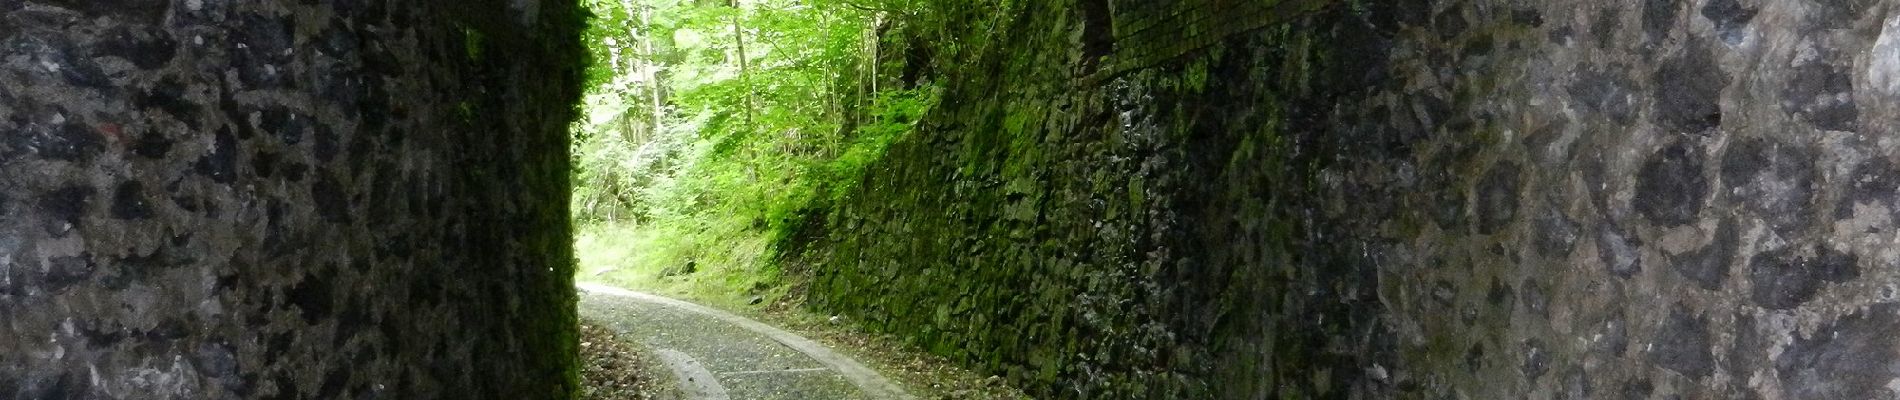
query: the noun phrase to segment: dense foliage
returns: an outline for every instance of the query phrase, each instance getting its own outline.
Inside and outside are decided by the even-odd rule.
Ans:
[[[885,146],[911,130],[912,123],[935,102],[936,90],[929,83],[888,84],[895,79],[878,73],[902,63],[885,33],[910,5],[908,0],[756,0],[711,2],[684,0],[588,0],[597,17],[586,38],[596,57],[584,120],[577,124],[575,217],[582,227],[580,242],[585,278],[600,276],[636,286],[680,286],[730,291],[749,291],[775,286],[779,270],[771,262],[772,240],[783,236],[802,214],[819,208],[850,188],[865,167],[882,155]]]

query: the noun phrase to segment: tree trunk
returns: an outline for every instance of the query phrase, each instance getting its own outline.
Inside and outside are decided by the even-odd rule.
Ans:
[[[732,22],[733,32],[736,44],[736,58],[740,68],[739,75],[745,96],[743,106],[745,112],[744,117],[745,125],[749,131],[753,126],[754,103],[752,86],[749,78],[750,68],[745,37],[742,22],[745,12],[741,0],[731,0],[730,4],[736,11]]]
[[[731,0],[730,4],[735,10],[732,22],[733,30],[736,46],[736,57],[740,68],[739,75],[744,96],[742,107],[744,112],[742,131],[737,134],[749,135],[756,129],[754,118],[754,103],[753,88],[749,79],[750,69],[746,46],[746,41],[742,24],[745,13],[741,0]],[[748,181],[757,182],[757,154],[750,146],[746,146],[746,166]]]
[[[643,45],[647,59],[643,66],[643,74],[647,80],[649,93],[652,131],[655,135],[661,134],[663,127],[663,109],[661,99],[661,87],[659,82],[660,64],[660,57],[657,53],[653,44],[655,32],[651,19],[652,7],[643,4],[641,9],[642,37]]]
[[[620,0],[623,9],[631,15],[637,10],[640,24],[637,29],[629,33],[629,38],[636,36],[641,40],[643,49],[642,59],[633,63],[638,72],[638,76],[645,81],[647,96],[650,100],[649,121],[642,127],[648,131],[633,143],[644,143],[647,139],[659,134],[663,126],[659,79],[658,75],[660,58],[655,52],[653,44],[654,27],[651,22],[651,7],[643,3],[636,8],[631,0]],[[619,55],[617,48],[614,54],[617,60]],[[614,67],[619,68],[616,60]]]

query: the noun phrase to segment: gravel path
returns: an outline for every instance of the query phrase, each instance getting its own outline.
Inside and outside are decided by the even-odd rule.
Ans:
[[[690,303],[601,285],[582,284],[580,308],[582,315],[650,348],[663,360],[676,376],[686,400],[912,399],[898,386],[859,363],[809,340],[752,320]]]

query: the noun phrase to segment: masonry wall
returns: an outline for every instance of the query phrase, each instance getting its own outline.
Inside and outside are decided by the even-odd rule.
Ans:
[[[576,5],[562,1],[420,1],[29,0],[0,2],[0,397],[42,399],[564,398],[573,392],[574,318],[567,217],[567,135],[583,57]]]
[[[1900,360],[1890,333],[1900,326],[1900,267],[1892,214],[1900,171],[1893,170],[1895,40],[1900,38],[1900,3],[1868,1],[1763,1],[1707,0],[1586,3],[1431,2],[1431,15],[1415,15],[1390,41],[1381,84],[1336,104],[1332,123],[1343,128],[1339,148],[1382,142],[1323,171],[1332,219],[1354,221],[1350,230],[1381,275],[1379,295],[1393,317],[1384,321],[1401,361],[1416,367],[1392,375],[1401,391],[1408,380],[1422,393],[1461,393],[1482,398],[1522,394],[1557,397],[1803,398],[1892,398]]]
[[[846,315],[1055,398],[1886,398],[1900,372],[1900,253],[1893,252],[1900,187],[1894,135],[1900,65],[1900,3],[1865,0],[1540,1],[1414,0],[1390,2],[1080,1],[1008,3],[996,13],[1004,38],[981,59],[956,61],[943,102],[919,134],[895,146],[855,193],[830,211],[808,253],[813,307]]]

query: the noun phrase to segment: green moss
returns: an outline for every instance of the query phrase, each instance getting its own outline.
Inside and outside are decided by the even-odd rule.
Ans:
[[[1208,61],[1205,59],[1196,59],[1188,68],[1184,75],[1183,79],[1186,91],[1197,93],[1206,92],[1208,81]]]
[[[466,27],[461,30],[463,38],[465,54],[469,60],[480,60],[482,55],[484,43],[484,35],[478,30]]]

